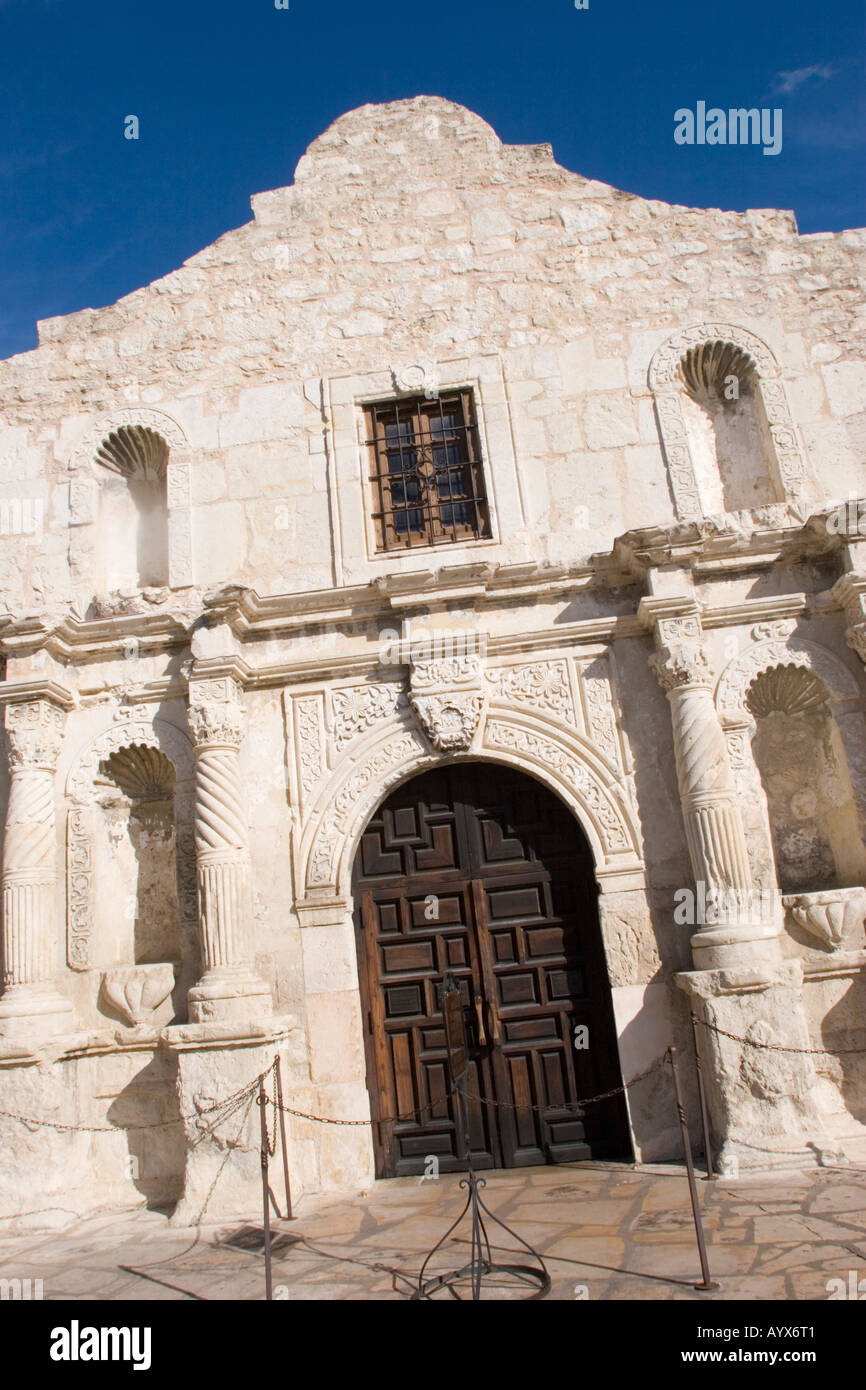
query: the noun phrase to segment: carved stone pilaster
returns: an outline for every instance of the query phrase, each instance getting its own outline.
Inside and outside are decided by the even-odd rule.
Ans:
[[[740,902],[747,911],[753,887],[742,820],[725,737],[712,699],[712,666],[702,639],[701,619],[696,605],[687,600],[644,600],[640,608],[644,621],[653,625],[658,652],[649,659],[671,706],[677,776],[688,848],[696,883],[703,883],[706,901]],[[693,957],[698,968],[711,968],[778,953],[778,943],[763,925],[747,926],[735,923],[724,927],[703,923],[692,940]]]
[[[189,995],[191,1020],[198,1023],[272,1013],[271,992],[253,967],[251,868],[243,786],[238,758],[245,722],[238,683],[230,677],[190,682],[189,722],[196,758],[196,792],[194,830],[199,900],[199,921],[204,973]]]
[[[466,654],[412,664],[410,678],[410,701],[433,747],[440,752],[462,751],[469,748],[480,724],[486,701],[486,694],[483,683],[483,663],[480,653]]]
[[[54,778],[65,726],[67,702],[40,695],[6,705],[5,717],[10,778],[10,787],[6,818],[2,869],[4,990],[0,1005],[0,1033],[8,1037],[58,1033],[72,1027],[72,1006],[58,991],[55,981],[59,966],[58,936],[56,930],[56,834]]]

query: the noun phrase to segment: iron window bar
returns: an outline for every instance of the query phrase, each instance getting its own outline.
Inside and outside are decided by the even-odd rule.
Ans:
[[[432,401],[422,397],[376,403],[367,407],[368,440],[372,461],[371,481],[375,502],[373,516],[377,530],[377,545],[380,552],[490,537],[490,527],[481,456],[471,390],[445,394]]]

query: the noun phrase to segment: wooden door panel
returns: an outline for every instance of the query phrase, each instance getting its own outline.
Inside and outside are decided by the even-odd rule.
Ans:
[[[442,1172],[466,1167],[467,1155],[449,1086],[441,1003],[442,978],[448,970],[458,978],[467,1033],[470,1144],[475,1167],[561,1162],[626,1150],[625,1108],[615,1100],[580,1114],[578,1100],[617,1084],[619,1077],[608,985],[597,917],[596,892],[587,844],[566,809],[546,789],[507,768],[463,764],[425,774],[399,790],[370,822],[357,855],[353,883],[361,902],[359,950],[367,1022],[368,1073],[377,1128],[377,1169],[383,1175],[423,1172],[427,1156],[436,1155]],[[580,1023],[590,1028],[591,1047],[583,1052],[574,1049],[574,1028]],[[405,1121],[393,1118],[411,1111],[422,1112]]]

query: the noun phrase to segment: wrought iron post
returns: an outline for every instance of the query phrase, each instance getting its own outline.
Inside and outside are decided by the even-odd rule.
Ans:
[[[269,1159],[266,1111],[266,1104],[263,1075],[259,1079],[259,1092],[258,1101],[260,1112],[261,1156],[264,1245],[266,1285],[266,1300],[272,1300],[272,1281],[270,1227],[268,1160]]]
[[[676,1048],[672,1046],[668,1050],[668,1057],[671,1063],[677,1110],[681,1128],[689,1188],[702,1274],[702,1282],[693,1286],[697,1291],[708,1291],[718,1289],[719,1285],[711,1280],[707,1256],[691,1151],[690,1139],[679,1079]]]
[[[691,1017],[696,1065],[697,1084],[701,1108],[702,1126],[706,1169],[705,1180],[713,1180],[715,1177],[710,1135],[706,1093],[703,1076],[701,1053],[698,1038],[698,1031],[697,1020],[693,1011]]]

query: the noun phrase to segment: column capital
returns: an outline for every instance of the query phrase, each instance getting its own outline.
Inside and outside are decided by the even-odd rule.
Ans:
[[[837,580],[830,591],[832,599],[844,610],[850,624],[866,618],[866,573],[857,571],[848,571]]]
[[[703,641],[703,631],[700,607],[695,600],[685,597],[667,598],[643,598],[637,613],[642,623],[654,633],[658,653],[649,658],[649,664],[666,693],[682,689],[711,688],[713,679],[712,665]]]
[[[238,671],[199,672],[196,666],[189,682],[189,723],[196,750],[220,747],[238,749],[244,737],[245,723],[245,712],[241,702],[243,690],[242,680]]]
[[[191,703],[188,711],[189,723],[196,751],[212,748],[222,748],[239,749],[245,733],[245,712],[241,706],[230,702]]]
[[[10,768],[14,772],[16,768],[32,768],[55,772],[62,744],[67,712],[73,702],[69,692],[53,683],[25,682],[10,688],[0,688],[0,702],[5,703],[5,724]]]
[[[7,681],[0,684],[0,703],[9,706],[39,702],[45,702],[65,712],[74,707],[75,699],[72,693],[66,686],[52,680]]]

